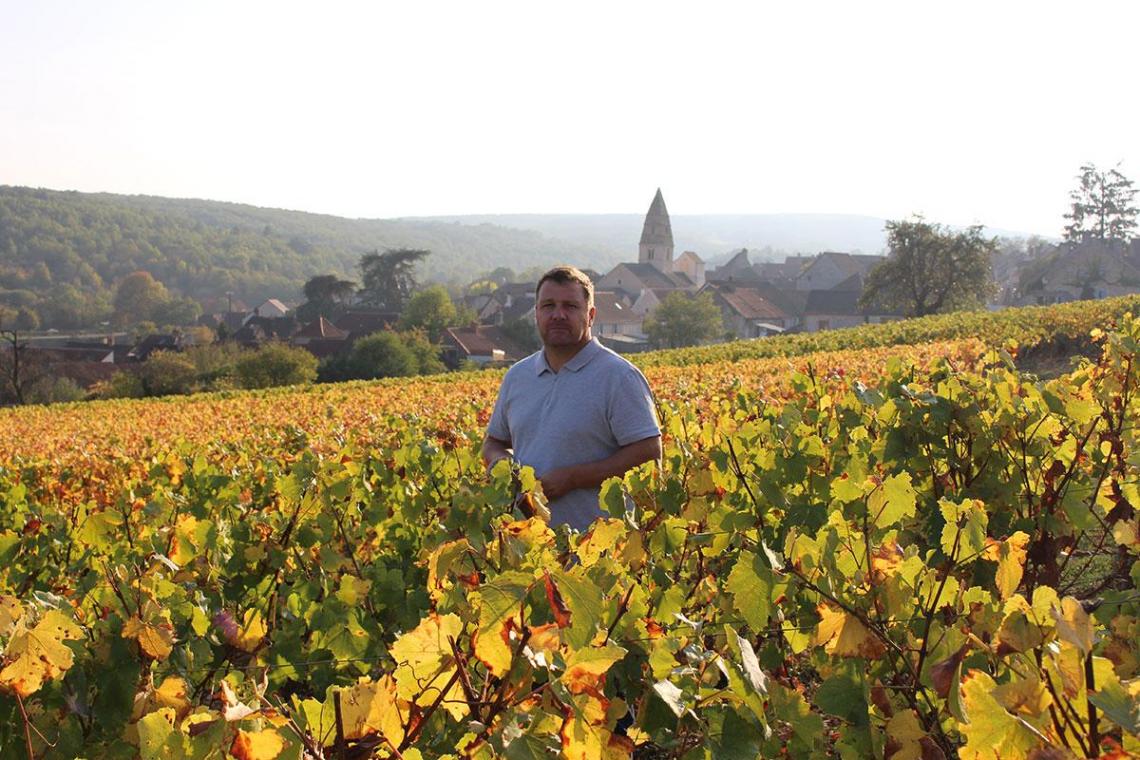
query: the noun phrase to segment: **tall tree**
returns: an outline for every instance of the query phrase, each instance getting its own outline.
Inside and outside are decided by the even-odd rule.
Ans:
[[[1064,229],[1065,240],[1076,242],[1089,239],[1127,242],[1136,233],[1138,209],[1134,204],[1136,191],[1131,180],[1126,177],[1116,168],[1103,172],[1090,163],[1082,166],[1077,177],[1078,185],[1070,194],[1071,210],[1063,216],[1070,222]]]
[[[958,232],[917,218],[909,220],[887,222],[888,242],[888,257],[870,272],[866,280],[860,304],[865,307],[875,306],[899,309],[908,316],[922,316],[933,313],[980,306],[996,292],[991,273],[991,258],[997,246],[996,238],[984,238],[980,224]]]
[[[365,254],[359,263],[362,275],[361,299],[365,304],[376,308],[400,312],[416,289],[415,264],[430,254],[429,250],[419,249],[397,248],[399,249],[387,249],[382,253],[375,251]]]
[[[651,344],[660,348],[674,348],[701,344],[721,334],[722,328],[721,312],[708,293],[693,297],[679,291],[673,291],[666,296],[645,322],[645,330]]]
[[[303,285],[303,294],[308,302],[325,302],[342,303],[350,299],[355,291],[356,286],[354,282],[342,279],[333,274],[313,276]]]
[[[340,278],[333,274],[313,276],[303,285],[303,293],[306,300],[297,310],[297,318],[303,322],[309,322],[321,316],[331,319],[338,318],[356,291],[356,283]]]

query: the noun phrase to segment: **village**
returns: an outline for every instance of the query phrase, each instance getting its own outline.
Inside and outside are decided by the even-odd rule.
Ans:
[[[865,297],[867,278],[885,256],[834,251],[788,256],[783,262],[753,261],[747,248],[736,251],[720,265],[709,268],[699,253],[689,250],[676,254],[672,226],[663,195],[658,189],[646,214],[635,261],[620,263],[604,273],[586,270],[595,285],[594,335],[605,345],[622,354],[695,343],[760,339],[779,334],[827,330],[904,319],[908,314],[896,306],[880,306]],[[196,323],[164,331],[74,335],[26,332],[18,344],[6,347],[9,354],[18,349],[25,374],[33,371],[75,390],[72,396],[106,389],[162,352],[180,352],[205,344],[220,344],[251,351],[270,345],[301,349],[324,367],[347,358],[361,339],[408,328],[408,321],[399,309],[367,307],[348,298],[327,314],[283,297],[268,299],[252,307],[228,295],[210,302]],[[1092,238],[1046,246],[1034,254],[993,256],[993,287],[986,308],[1056,303],[1140,292],[1140,242]],[[454,323],[437,325],[428,337],[438,362],[406,371],[380,370],[355,374],[332,371],[317,379],[338,379],[510,365],[538,347],[533,321],[534,281],[504,281],[459,295],[448,312]],[[682,337],[667,345],[651,336],[649,326],[670,298],[675,305],[699,301],[715,306],[714,327],[689,339]],[[159,392],[185,392],[195,386],[158,384]],[[156,395],[137,388],[109,395]]]

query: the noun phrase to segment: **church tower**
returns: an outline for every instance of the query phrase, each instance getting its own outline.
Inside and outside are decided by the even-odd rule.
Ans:
[[[639,247],[639,263],[648,263],[664,272],[673,272],[674,245],[669,216],[659,187],[645,219]]]

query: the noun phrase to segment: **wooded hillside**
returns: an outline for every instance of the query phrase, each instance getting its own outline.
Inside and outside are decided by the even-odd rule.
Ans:
[[[107,318],[117,282],[133,271],[146,270],[176,294],[202,300],[221,297],[228,291],[249,303],[272,297],[296,299],[305,280],[315,274],[332,273],[357,279],[357,263],[364,252],[391,247],[425,248],[433,251],[420,270],[421,279],[465,281],[501,265],[518,270],[570,260],[585,266],[605,266],[605,259],[584,246],[560,243],[533,231],[521,231],[487,224],[467,225],[429,221],[361,220],[216,202],[0,187],[0,305],[35,310],[44,327],[70,328],[91,325]]]

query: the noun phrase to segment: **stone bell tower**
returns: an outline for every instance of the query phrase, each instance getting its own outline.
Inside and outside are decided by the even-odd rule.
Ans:
[[[645,219],[639,247],[638,263],[648,263],[664,272],[673,272],[674,245],[670,221],[660,188],[658,188]]]

